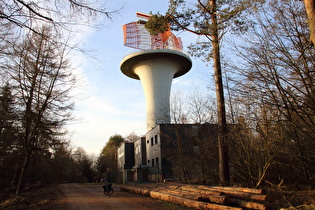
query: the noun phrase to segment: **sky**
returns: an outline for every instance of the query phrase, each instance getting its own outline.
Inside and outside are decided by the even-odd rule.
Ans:
[[[135,49],[123,46],[123,38],[122,25],[130,22],[137,21],[136,12],[155,13],[165,14],[168,7],[168,0],[116,0],[103,2],[111,10],[119,10],[117,14],[113,14],[112,19],[103,19],[101,29],[90,29],[81,34],[82,44],[83,48],[93,49],[90,52],[90,57],[80,56],[75,57],[75,62],[80,70],[80,85],[79,93],[76,99],[75,109],[73,113],[75,120],[68,125],[69,137],[73,148],[81,147],[90,155],[98,156],[110,137],[116,134],[120,134],[124,137],[132,133],[142,137],[146,133],[145,104],[143,89],[139,80],[131,79],[120,72],[120,63],[124,56]],[[188,73],[181,77],[174,79],[172,85],[172,92],[179,92],[183,94],[187,93],[196,87],[203,89],[210,85],[206,78],[211,76],[211,68],[198,59],[192,59],[194,65]],[[184,46],[196,41],[196,37],[186,32],[174,32],[175,35],[181,37],[183,42]]]

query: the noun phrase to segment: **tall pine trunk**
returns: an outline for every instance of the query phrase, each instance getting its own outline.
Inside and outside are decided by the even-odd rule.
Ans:
[[[310,40],[314,47],[315,45],[315,0],[304,0],[306,10],[308,18],[308,23],[310,30]]]
[[[226,186],[230,184],[230,178],[228,158],[228,151],[226,139],[227,135],[226,115],[224,97],[221,66],[220,57],[220,47],[218,29],[218,25],[216,13],[216,0],[211,0],[210,2],[212,10],[211,14],[212,30],[211,36],[212,40],[213,61],[214,65],[214,74],[216,90],[217,105],[218,117],[218,142],[219,164],[219,179],[220,185]]]

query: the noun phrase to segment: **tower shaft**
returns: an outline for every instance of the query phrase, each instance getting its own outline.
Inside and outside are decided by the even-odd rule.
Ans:
[[[146,100],[146,110],[147,132],[159,124],[166,123],[170,123],[170,107],[169,103],[171,86],[173,78],[180,76],[189,71],[192,65],[190,58],[182,52],[179,51],[165,50],[149,50],[137,52],[126,56],[121,63],[121,69],[124,74],[132,78],[141,80]]]
[[[146,102],[146,109],[147,129],[148,131],[155,127],[156,125],[164,123],[170,123],[170,107],[169,103],[172,80],[175,74],[179,68],[179,64],[169,61],[169,59],[161,57],[162,58],[155,58],[147,62],[141,62],[135,67],[134,71],[139,77],[141,81],[143,88],[145,96]]]

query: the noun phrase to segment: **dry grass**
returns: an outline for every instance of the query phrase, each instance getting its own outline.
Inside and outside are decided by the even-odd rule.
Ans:
[[[268,195],[270,199],[270,203],[271,209],[281,209],[296,210],[294,209],[303,210],[315,210],[315,190],[313,189],[305,189],[303,190],[268,190]]]
[[[16,197],[13,192],[6,193],[1,195],[0,205],[0,209],[10,209],[14,210],[21,209],[35,209],[33,210],[42,209],[56,209],[57,206],[63,206],[67,203],[62,199],[62,195],[60,191],[57,187],[56,185],[46,185],[48,186],[43,186],[24,193],[20,196]],[[61,202],[64,201],[64,203]]]

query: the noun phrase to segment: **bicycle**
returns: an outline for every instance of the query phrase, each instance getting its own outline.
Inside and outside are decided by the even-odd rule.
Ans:
[[[108,196],[108,197],[112,195],[114,191],[113,187],[112,189],[112,184],[110,183],[106,183],[104,184],[106,185],[102,186],[104,194]]]

